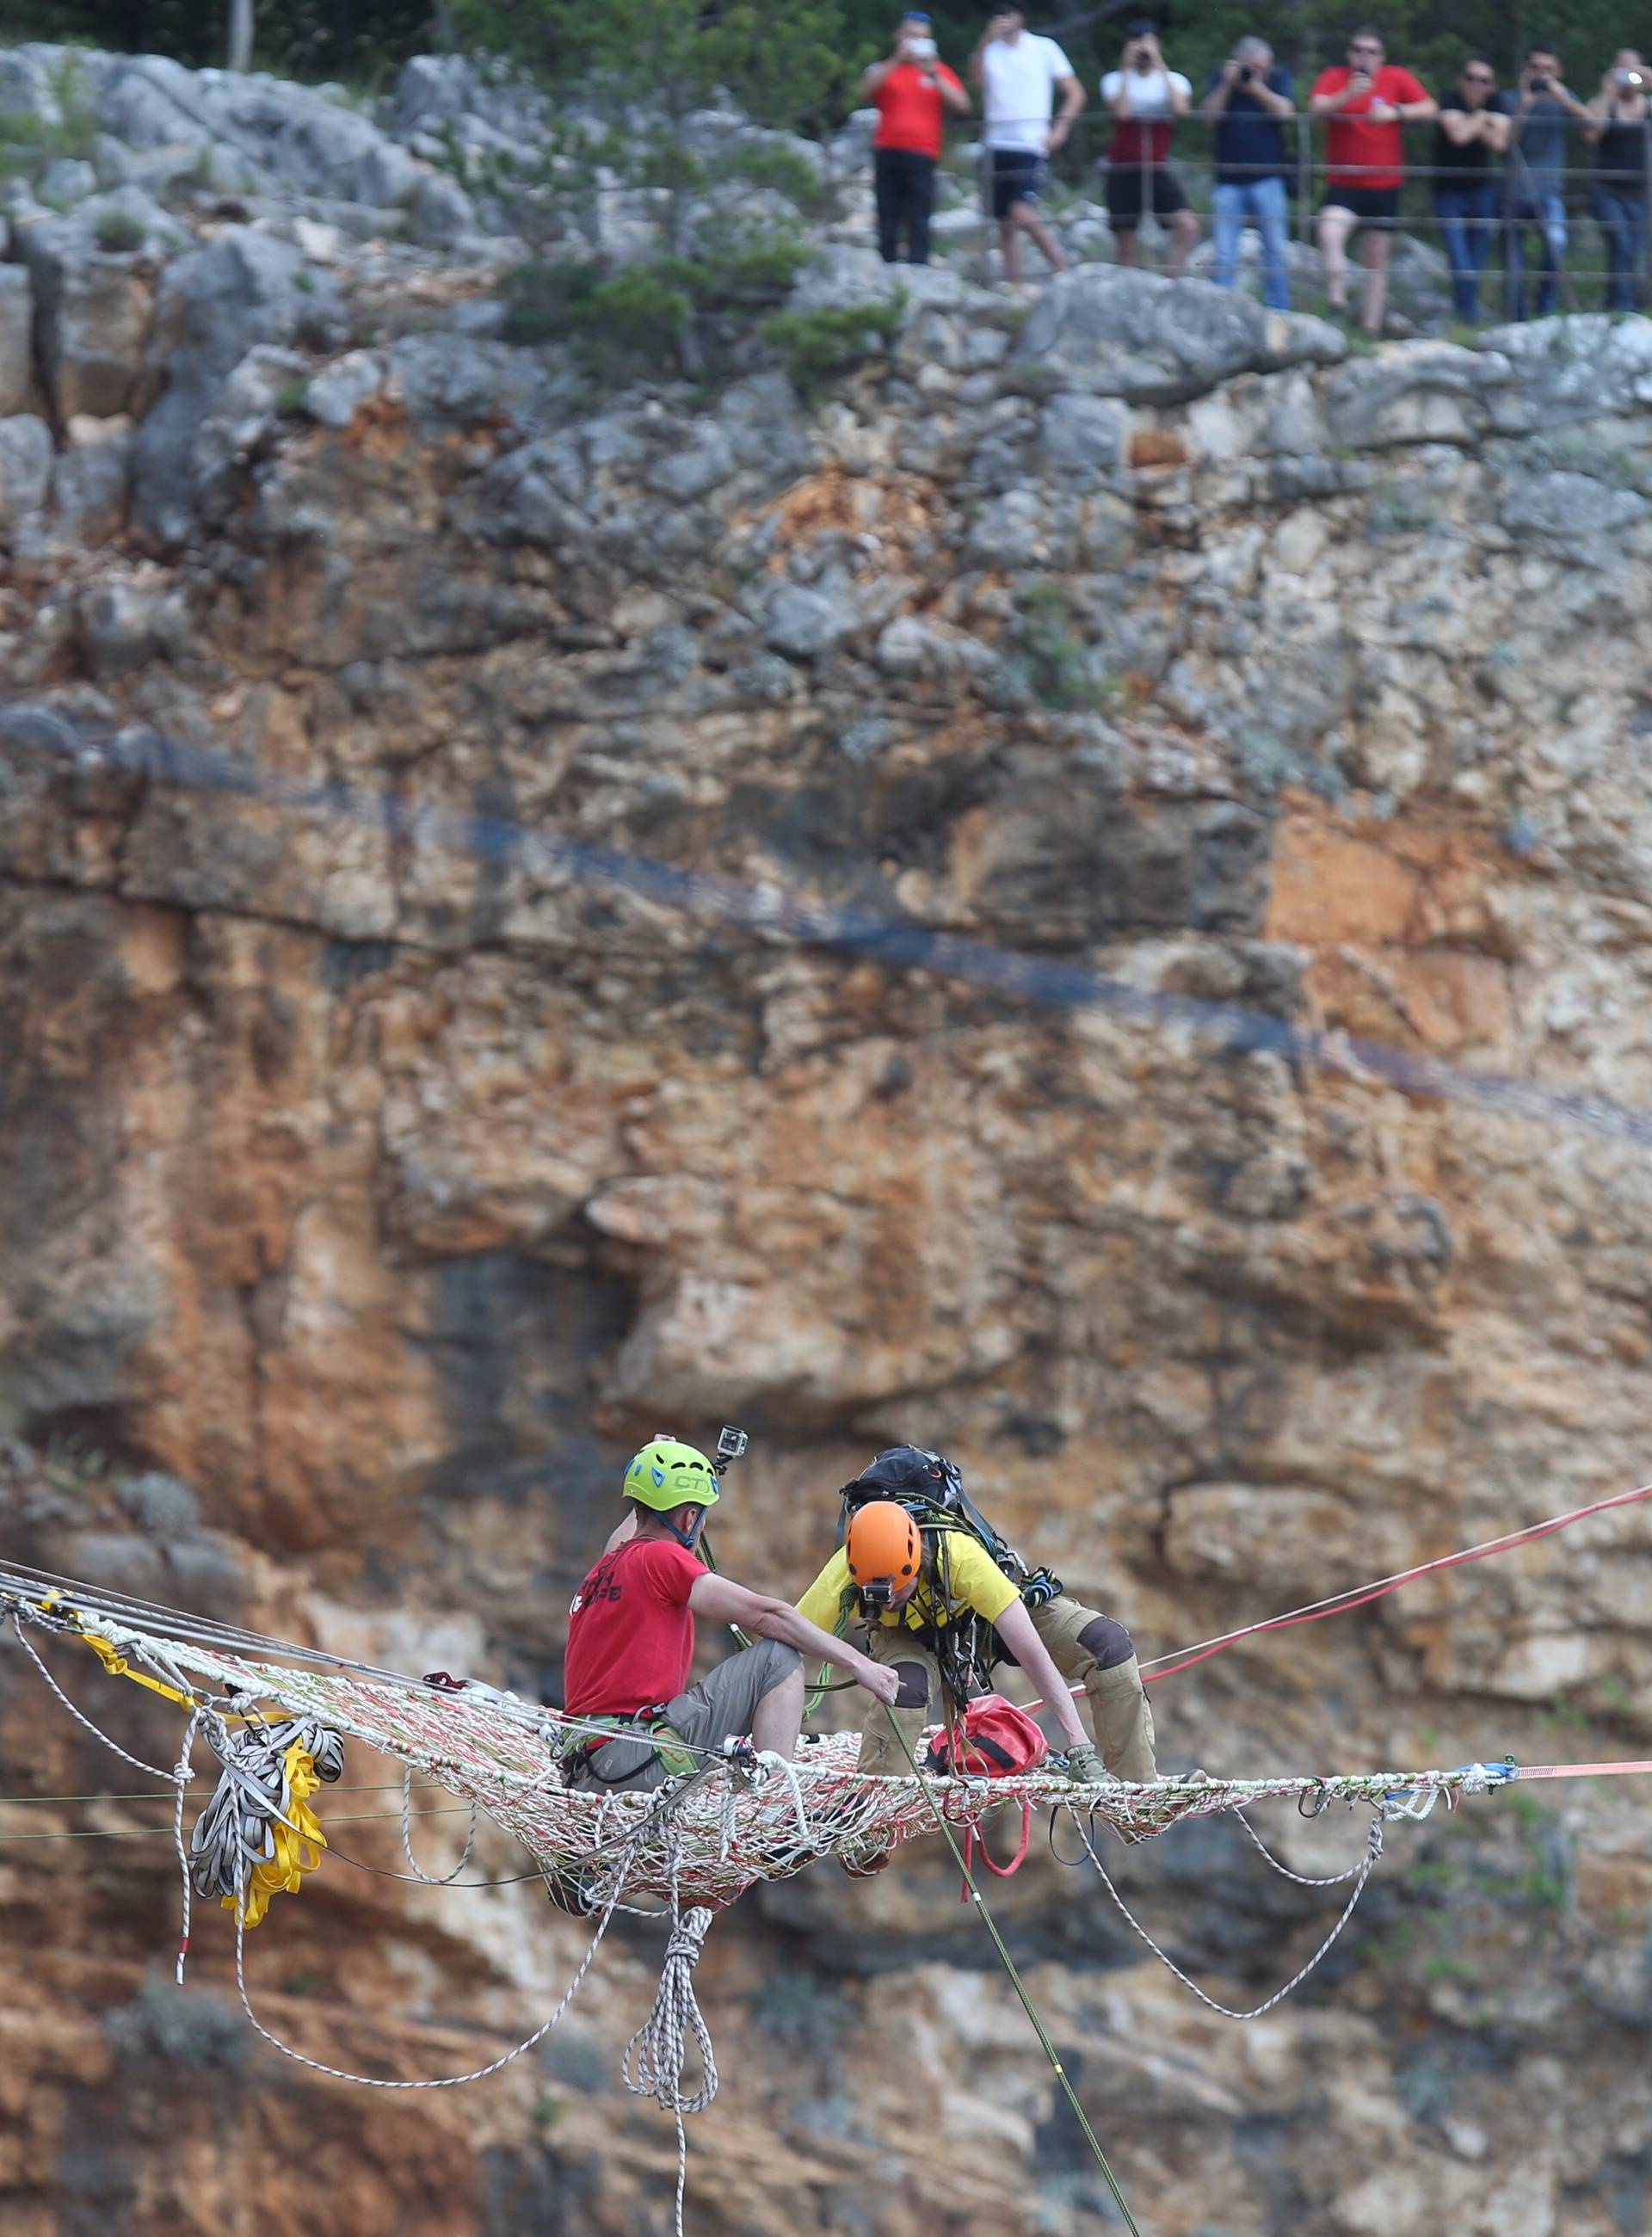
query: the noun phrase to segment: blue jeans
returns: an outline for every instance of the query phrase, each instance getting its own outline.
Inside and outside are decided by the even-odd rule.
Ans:
[[[1602,234],[1607,250],[1609,272],[1605,307],[1609,311],[1632,311],[1635,307],[1642,232],[1645,214],[1641,199],[1597,182],[1589,188],[1589,210]]]
[[[1290,309],[1287,203],[1285,180],[1277,175],[1239,183],[1217,183],[1213,188],[1214,284],[1231,288],[1235,280],[1239,247],[1247,219],[1254,221],[1262,235],[1265,264],[1264,293],[1267,307],[1282,311]]]
[[[1529,316],[1523,247],[1526,228],[1536,228],[1541,243],[1540,276],[1536,292],[1535,316],[1551,316],[1556,308],[1560,270],[1565,256],[1569,239],[1566,205],[1562,193],[1545,193],[1517,200],[1506,241],[1507,265],[1510,278],[1510,316],[1519,321]]]
[[[1498,189],[1490,183],[1462,188],[1437,182],[1434,197],[1436,215],[1443,235],[1450,269],[1454,307],[1459,321],[1472,324],[1478,316],[1482,274],[1486,267],[1498,210]]]

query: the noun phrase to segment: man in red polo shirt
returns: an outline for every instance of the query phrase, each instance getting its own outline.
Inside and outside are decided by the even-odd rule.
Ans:
[[[567,1763],[573,1784],[585,1789],[644,1791],[696,1768],[731,1737],[750,1737],[757,1749],[794,1756],[805,1701],[801,1654],[836,1666],[886,1705],[895,1705],[902,1691],[899,1675],[805,1619],[787,1602],[755,1593],[708,1569],[695,1548],[706,1509],[719,1498],[716,1473],[704,1454],[673,1439],[657,1436],[632,1459],[623,1484],[629,1513],[582,1582],[571,1606],[565,1669],[565,1712],[598,1729],[576,1736]],[[717,1665],[698,1685],[690,1686],[697,1618],[740,1627],[755,1642]]]
[[[1312,91],[1309,113],[1326,119],[1325,193],[1319,214],[1318,238],[1329,306],[1334,315],[1346,315],[1348,276],[1347,246],[1355,229],[1365,228],[1361,325],[1369,333],[1381,333],[1385,309],[1389,257],[1405,174],[1403,126],[1435,118],[1438,105],[1411,72],[1386,62],[1382,36],[1367,25],[1351,35],[1347,63],[1325,69]]]
[[[861,82],[861,99],[876,103],[880,117],[873,142],[880,252],[886,263],[898,261],[901,235],[906,234],[908,262],[927,264],[936,167],[942,152],[944,110],[968,115],[971,101],[959,78],[939,60],[929,15],[910,10],[901,18],[890,56],[869,67]]]

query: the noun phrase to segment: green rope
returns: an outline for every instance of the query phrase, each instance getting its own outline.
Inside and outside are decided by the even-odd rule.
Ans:
[[[885,1705],[885,1715],[943,1834],[999,1957],[1091,2150],[1131,2237],[1142,2235],[1092,2125],[954,1834],[892,1711]]]

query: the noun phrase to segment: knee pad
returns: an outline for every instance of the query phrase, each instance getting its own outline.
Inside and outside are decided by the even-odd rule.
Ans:
[[[1078,1644],[1092,1656],[1098,1669],[1104,1670],[1117,1666],[1131,1659],[1134,1652],[1129,1633],[1120,1623],[1106,1615],[1097,1615],[1078,1634]]]
[[[896,1708],[918,1709],[928,1707],[929,1694],[928,1674],[922,1665],[910,1662],[900,1662],[893,1665],[900,1681],[900,1689],[894,1705]]]

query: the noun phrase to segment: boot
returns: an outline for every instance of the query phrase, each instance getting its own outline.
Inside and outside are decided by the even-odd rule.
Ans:
[[[1151,1709],[1142,1685],[1137,1659],[1133,1656],[1107,1669],[1091,1669],[1084,1679],[1096,1740],[1110,1774],[1121,1780],[1137,1784],[1150,1784],[1158,1778],[1154,1752],[1154,1730]]]

